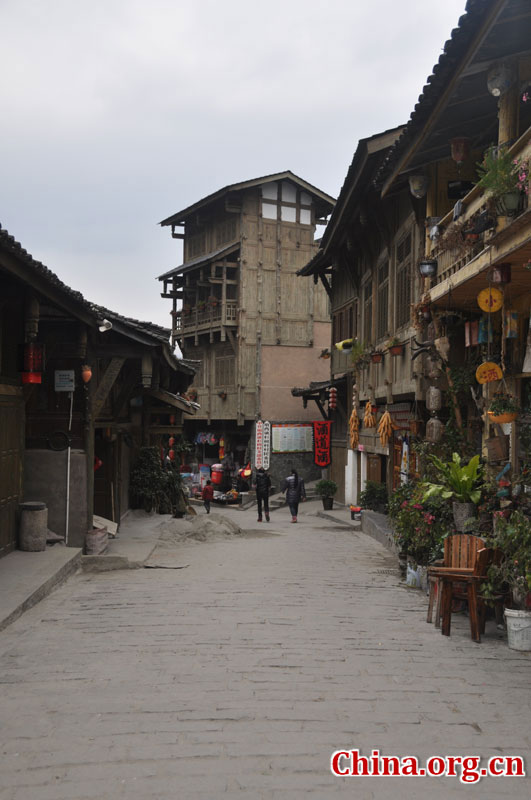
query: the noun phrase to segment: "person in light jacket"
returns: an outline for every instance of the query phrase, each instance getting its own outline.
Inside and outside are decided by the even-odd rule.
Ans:
[[[296,523],[297,521],[299,502],[306,500],[306,493],[303,479],[299,477],[296,470],[292,469],[290,474],[282,483],[281,490],[286,492],[286,498],[292,517],[291,523]]]

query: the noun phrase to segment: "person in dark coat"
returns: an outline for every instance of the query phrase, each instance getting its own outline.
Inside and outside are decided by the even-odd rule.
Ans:
[[[286,492],[286,498],[292,517],[291,523],[296,523],[297,521],[299,502],[306,500],[306,493],[303,479],[299,477],[296,470],[292,469],[291,473],[282,483],[281,490]]]
[[[258,522],[262,522],[262,503],[264,509],[266,521],[270,522],[269,507],[269,495],[271,487],[271,481],[270,477],[262,467],[257,470],[255,481],[256,493],[258,509]]]

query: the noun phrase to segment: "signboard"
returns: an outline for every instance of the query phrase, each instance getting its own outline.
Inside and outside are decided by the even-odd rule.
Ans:
[[[272,451],[278,453],[313,452],[313,431],[311,422],[306,424],[272,424]]]
[[[56,392],[73,392],[75,389],[75,370],[55,370],[54,377],[54,387]]]
[[[503,373],[500,366],[493,362],[485,362],[479,366],[476,371],[476,379],[478,383],[483,384],[503,379]]]
[[[321,468],[327,467],[331,462],[330,452],[331,428],[332,421],[317,421],[313,422],[314,436],[314,463]]]
[[[270,465],[271,433],[271,425],[269,421],[265,421],[263,424],[262,458],[264,470],[268,470]]]
[[[263,467],[263,422],[259,420],[256,422],[255,439],[255,468],[258,469]]]

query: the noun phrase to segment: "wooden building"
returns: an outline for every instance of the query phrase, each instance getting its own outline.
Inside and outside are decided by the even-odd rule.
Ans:
[[[194,374],[193,366],[177,360],[170,351],[169,330],[122,316],[85,300],[82,295],[62,283],[56,275],[26,252],[5,230],[0,229],[0,557],[16,547],[18,504],[23,500],[41,500],[48,504],[50,530],[66,536],[68,545],[83,546],[85,533],[92,525],[93,512],[119,523],[129,507],[129,470],[138,447],[143,444],[160,444],[168,432],[182,432],[182,415],[195,414],[196,406],[182,396]]]
[[[316,417],[313,408],[304,409],[291,394],[291,387],[312,377],[327,379],[328,365],[318,356],[329,344],[330,319],[328,297],[323,285],[299,281],[295,275],[315,252],[315,226],[325,223],[335,200],[289,171],[227,186],[162,221],[161,225],[171,227],[173,237],[183,239],[183,264],[159,276],[164,288],[162,296],[172,301],[173,339],[179,344],[185,358],[202,362],[192,387],[200,407],[193,423],[186,424],[189,437],[207,429],[223,438],[237,465],[253,459],[255,421],[266,420],[272,423],[307,423]],[[270,470],[279,477],[288,466],[284,454],[272,452]],[[311,452],[302,453],[300,463],[292,453],[289,460],[304,469],[308,478],[313,474]],[[217,450],[213,449],[206,454],[217,460]]]
[[[360,142],[318,252],[298,274],[331,281],[333,327],[330,381],[341,389],[334,421],[332,476],[340,485],[346,502],[354,502],[368,479],[386,482],[390,490],[418,467],[410,442],[419,432],[422,440],[430,415],[425,403],[430,386],[440,392],[442,407],[432,412],[446,433],[454,426],[469,448],[493,461],[489,443],[510,436],[506,455],[499,446],[499,464],[510,458],[514,471],[522,467],[521,437],[515,424],[508,435],[491,423],[485,411],[496,389],[512,392],[524,410],[520,425],[531,422],[531,352],[529,328],[531,293],[531,231],[528,192],[531,155],[531,7],[527,0],[483,0],[470,3],[428,80],[407,125]],[[478,185],[478,164],[491,144],[524,166],[515,209],[503,211],[498,200]],[[346,428],[354,400],[361,421],[367,400],[372,404],[378,421],[387,409],[395,426],[389,442],[383,445],[372,429],[361,424],[359,439],[353,447]],[[484,313],[477,302],[479,293],[497,284],[503,304],[496,313]],[[494,362],[502,369],[504,381],[478,385],[475,370],[484,361]],[[334,343],[352,339],[354,347],[347,352],[334,349]],[[483,323],[492,332],[480,341],[472,333]],[[394,358],[390,344],[394,338],[402,345],[402,354]],[[426,354],[418,352],[414,337],[427,343]]]

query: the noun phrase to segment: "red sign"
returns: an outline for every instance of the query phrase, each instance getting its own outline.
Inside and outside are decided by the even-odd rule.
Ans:
[[[331,462],[330,451],[331,429],[332,421],[313,421],[314,437],[314,463],[318,466],[324,468],[328,466]]]

